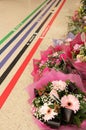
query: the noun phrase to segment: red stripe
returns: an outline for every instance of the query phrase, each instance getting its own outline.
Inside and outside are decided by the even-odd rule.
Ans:
[[[67,0],[63,0],[63,1],[59,8],[56,12],[55,14],[50,21],[42,33],[40,37],[37,41],[33,47],[24,61],[20,67],[17,71],[14,76],[9,83],[4,91],[0,97],[0,109],[2,107],[9,95],[16,84],[18,80],[23,72],[27,65],[30,61],[32,57],[41,43],[43,39],[43,36],[44,38],[50,28],[53,22],[60,11],[62,7],[66,1]]]

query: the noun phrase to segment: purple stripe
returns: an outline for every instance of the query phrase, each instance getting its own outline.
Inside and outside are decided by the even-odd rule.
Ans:
[[[4,67],[3,66],[12,55],[21,44],[29,34],[37,24],[38,22],[39,24],[39,22],[44,16],[52,6],[55,2],[55,0],[45,11],[38,19],[26,33],[17,43],[14,47],[4,58],[1,62],[0,64],[0,68]]]
[[[36,21],[33,25],[26,33],[17,43],[14,47],[5,57],[1,62],[0,65],[0,67],[1,69],[6,62],[16,50],[18,48],[28,35],[33,29],[37,24],[37,23]]]

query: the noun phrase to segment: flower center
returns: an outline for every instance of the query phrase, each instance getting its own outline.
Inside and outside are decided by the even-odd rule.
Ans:
[[[47,112],[47,114],[50,114],[51,113],[51,109],[48,109]]]
[[[68,106],[71,106],[73,104],[70,102],[68,102]]]

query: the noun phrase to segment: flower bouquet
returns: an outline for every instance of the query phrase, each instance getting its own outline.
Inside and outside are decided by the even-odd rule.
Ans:
[[[50,46],[46,51],[42,51],[41,54],[41,58],[40,60],[34,59],[33,62],[33,69],[32,73],[31,73],[34,78],[34,81],[38,80],[45,74],[53,69],[55,69],[57,71],[61,71],[65,73],[71,73],[75,71],[73,66],[72,65],[68,60],[67,55],[69,58],[70,52],[70,47],[69,45],[61,44],[63,45],[54,46],[56,47]]]
[[[32,106],[32,112],[34,119],[36,123],[40,128],[42,130],[86,130],[86,92],[83,87],[82,81],[79,75],[73,74],[65,74],[61,72],[57,72],[54,70],[53,70],[49,72],[38,81],[30,85],[29,86],[27,89],[28,92],[30,97],[29,100],[29,102]]]
[[[70,21],[68,24],[68,28],[69,32],[71,32],[75,35],[79,33],[80,32],[86,32],[86,0],[81,0],[81,5],[79,9],[77,10],[75,10],[74,15],[69,17]]]
[[[70,54],[71,52],[71,58],[70,56],[71,61],[73,64],[73,65],[81,76],[82,78],[82,79],[86,80],[86,39],[85,41],[86,37],[86,34],[80,34],[78,34],[75,38],[70,44],[70,49],[71,47],[70,51],[71,49]],[[84,39],[83,36],[83,35],[84,35]],[[81,41],[80,39],[81,37]]]

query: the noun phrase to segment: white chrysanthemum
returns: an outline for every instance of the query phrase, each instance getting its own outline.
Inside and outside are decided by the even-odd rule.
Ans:
[[[44,115],[43,119],[46,121],[47,121],[55,117],[55,115],[57,115],[59,114],[53,111],[55,110],[49,107],[48,108],[48,104],[46,102],[40,109],[39,111],[41,115],[42,113]]]
[[[66,86],[66,83],[64,81],[60,80],[58,81],[53,81],[52,83],[54,87],[52,88],[56,90],[61,90],[61,91],[65,90]]]
[[[61,106],[72,110],[74,111],[75,114],[77,110],[78,111],[80,107],[80,104],[78,98],[73,95],[69,94],[69,95],[66,96],[66,95],[61,98]]]

